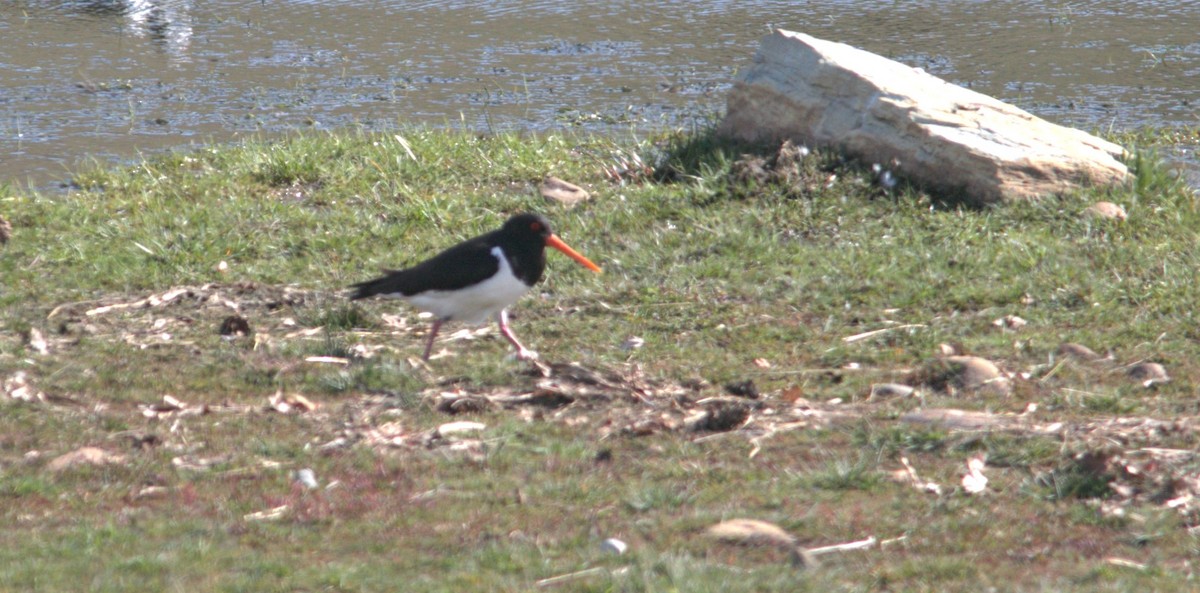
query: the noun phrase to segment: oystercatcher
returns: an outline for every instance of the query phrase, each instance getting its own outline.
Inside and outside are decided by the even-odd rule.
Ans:
[[[596,273],[602,272],[598,266],[568,246],[553,233],[548,220],[539,214],[523,213],[512,217],[499,229],[462,242],[417,265],[403,270],[391,271],[382,277],[353,285],[356,290],[350,298],[355,300],[377,295],[402,299],[435,316],[422,360],[429,360],[435,338],[442,324],[448,321],[481,323],[494,314],[502,334],[517,350],[517,358],[524,360],[537,359],[537,353],[524,347],[509,328],[506,309],[541,279],[545,268],[545,246],[554,247]]]

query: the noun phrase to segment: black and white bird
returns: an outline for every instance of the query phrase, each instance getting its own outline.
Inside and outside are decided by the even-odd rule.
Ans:
[[[537,353],[524,347],[513,333],[508,324],[507,308],[527,292],[542,278],[546,263],[545,246],[554,247],[594,272],[602,272],[598,266],[568,246],[554,234],[547,219],[535,213],[523,213],[510,218],[499,229],[462,242],[413,267],[389,272],[381,277],[353,285],[356,290],[349,298],[355,300],[378,295],[405,300],[419,309],[433,314],[434,318],[423,356],[424,361],[429,359],[435,338],[442,325],[448,321],[479,323],[494,315],[504,337],[517,349],[516,356],[524,360],[537,359]]]

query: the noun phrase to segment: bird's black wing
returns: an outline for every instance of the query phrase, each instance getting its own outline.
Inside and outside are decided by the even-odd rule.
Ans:
[[[494,245],[493,233],[488,233],[456,245],[413,267],[391,272],[381,277],[353,285],[356,290],[350,299],[359,299],[381,294],[410,296],[430,290],[456,290],[479,283],[494,275],[499,269],[499,261],[491,251]]]

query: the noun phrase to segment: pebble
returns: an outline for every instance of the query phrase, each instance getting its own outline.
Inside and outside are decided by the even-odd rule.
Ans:
[[[623,554],[628,550],[628,545],[620,539],[614,538],[607,538],[600,545],[602,551],[619,555]]]
[[[1126,210],[1121,206],[1111,202],[1104,201],[1100,201],[1087,208],[1084,212],[1086,216],[1097,218],[1110,219],[1120,221],[1126,220],[1127,216]]]

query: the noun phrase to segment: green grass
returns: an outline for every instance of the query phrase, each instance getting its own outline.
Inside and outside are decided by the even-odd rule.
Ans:
[[[1188,530],[1198,516],[1169,510],[1148,493],[1127,501],[1124,519],[1100,512],[1115,478],[1075,459],[1082,451],[1195,448],[1195,377],[1200,376],[1198,200],[1150,151],[1195,139],[1194,133],[1138,131],[1115,136],[1139,151],[1129,186],[980,210],[944,203],[910,187],[886,194],[864,172],[821,152],[804,159],[796,186],[734,184],[728,174],[746,147],[724,145],[705,131],[649,138],[465,134],[413,128],[400,135],[317,134],[167,155],[128,168],[81,171],[74,191],[60,195],[0,188],[0,214],[13,223],[15,236],[0,251],[0,386],[22,372],[42,401],[4,400],[0,410],[0,591],[529,591],[539,580],[591,569],[557,588],[582,591],[1155,590],[1187,588],[1199,548]],[[405,267],[526,209],[547,213],[561,238],[605,268],[599,276],[552,252],[545,280],[512,310],[516,332],[549,363],[578,362],[602,379],[575,380],[559,365],[549,379],[506,357],[511,349],[496,331],[437,344],[451,354],[419,366],[426,321],[394,301],[346,301],[346,287],[388,268]],[[942,344],[992,360],[1015,377],[1013,394],[949,393],[919,385],[918,397],[866,400],[872,384],[918,377]],[[703,536],[706,526],[741,516],[775,522],[809,548],[867,538],[900,539],[886,548],[826,555],[821,569],[798,573],[780,550],[722,545]],[[1017,415],[1036,402],[1030,422],[1068,425],[1066,432],[968,431],[905,422],[902,416],[924,406]],[[688,414],[748,379],[762,395],[746,424],[730,432],[687,429]],[[588,187],[594,199],[571,210],[544,203],[535,186],[548,172]],[[53,472],[47,461],[85,445],[128,455],[126,464]],[[1125,376],[1123,366],[1141,360],[1162,362],[1174,380],[1148,390]],[[989,494],[970,497],[959,486],[966,458],[988,457]],[[944,494],[929,494],[891,479],[903,456]],[[1086,206],[1103,198],[1126,206],[1129,220],[1111,223],[1082,216]],[[313,412],[284,414],[266,409],[275,394],[299,394],[321,406]],[[1066,341],[1082,343],[1112,359],[1085,363],[1054,353]],[[437,426],[460,419],[483,422],[482,433],[438,438]],[[604,172],[636,155],[654,167],[614,182]],[[488,403],[486,395],[559,394],[535,405]],[[250,336],[221,336],[221,322],[236,314],[248,320]],[[1194,476],[1196,461],[1184,458],[1146,471]],[[1180,421],[1164,428],[1117,425],[1122,417]],[[602,552],[598,544],[610,536],[631,544],[623,557]],[[321,487],[307,491],[290,476],[311,467]],[[167,394],[187,404],[184,412],[153,412]],[[1008,314],[1029,323],[1015,331],[992,324]],[[27,344],[35,329],[49,345],[44,355]],[[253,515],[285,504],[289,511],[272,520]],[[845,337],[911,324],[850,343]],[[1140,563],[1144,570],[1107,562],[1112,557]]]

